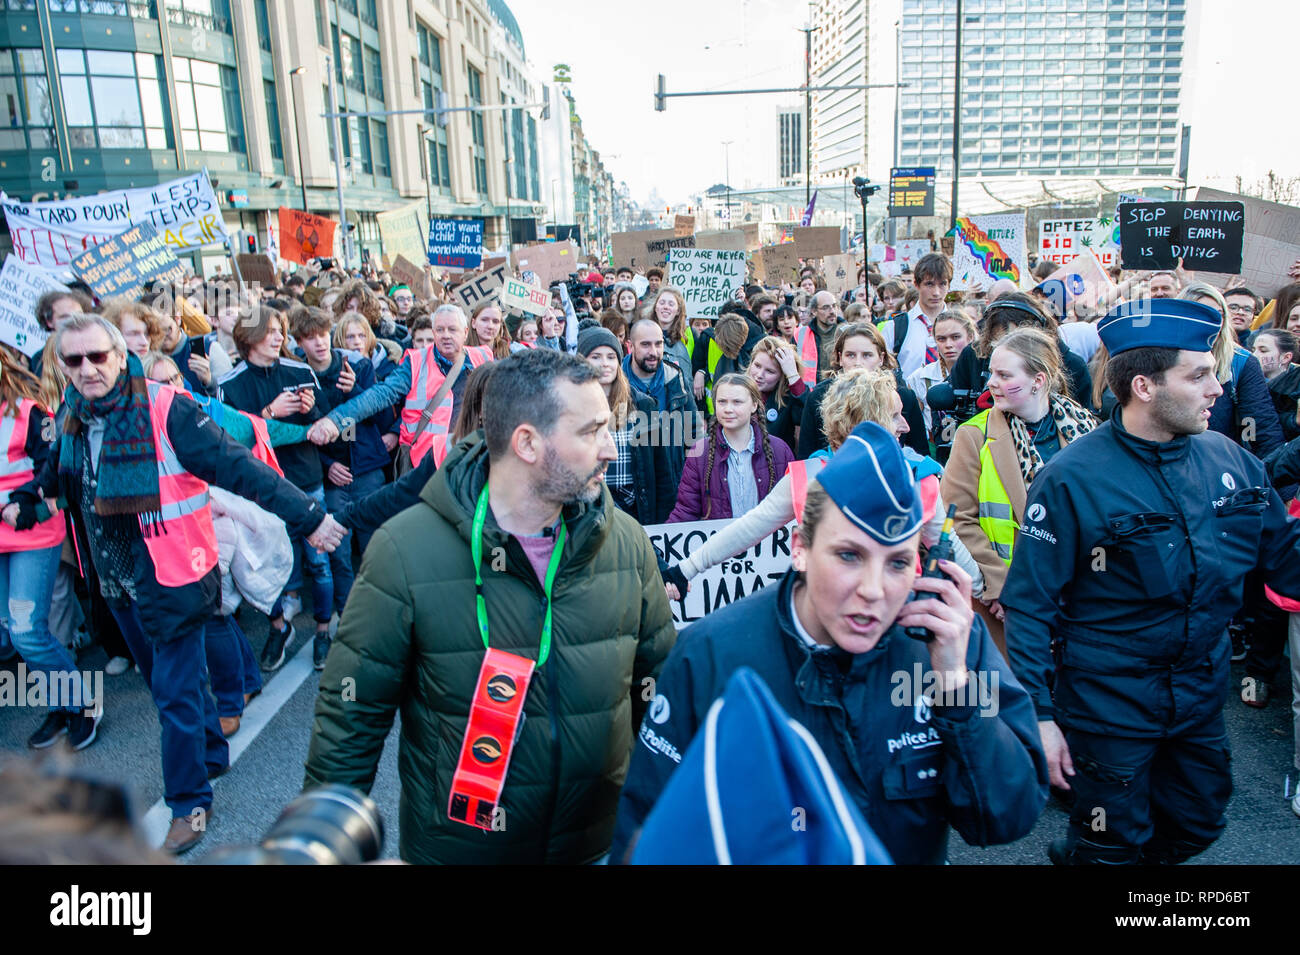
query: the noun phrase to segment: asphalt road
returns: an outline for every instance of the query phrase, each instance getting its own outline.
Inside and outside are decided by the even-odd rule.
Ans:
[[[232,769],[214,782],[214,806],[207,837],[182,861],[196,863],[217,847],[255,843],[301,787],[319,676],[311,667],[311,616],[305,612],[296,619],[297,635],[281,670],[264,678],[264,692],[249,704],[240,731],[231,739]],[[1227,724],[1232,743],[1235,792],[1228,808],[1229,826],[1220,841],[1191,864],[1292,864],[1300,859],[1300,823],[1282,794],[1288,773],[1293,792],[1298,775],[1293,762],[1289,689],[1282,689],[1264,711],[1249,709],[1234,698],[1227,702]],[[169,819],[163,804],[158,722],[155,708],[140,676],[132,670],[118,677],[105,676],[106,711],[97,742],[72,758],[77,768],[127,784],[150,836],[160,843]],[[956,864],[1045,864],[1047,845],[1064,832],[1065,812],[1052,801],[1030,835],[1011,845],[982,849],[968,846],[954,833],[950,843],[950,860]],[[397,725],[385,746],[372,796],[379,806],[387,829],[384,856],[396,858],[398,841]],[[0,707],[0,751],[26,752],[26,740],[40,722],[43,714],[23,707]],[[268,630],[265,617],[249,607],[241,611],[241,624],[259,655]],[[78,659],[82,669],[100,669],[106,661],[102,651],[92,647]],[[1242,676],[1240,664],[1234,666],[1234,684]]]

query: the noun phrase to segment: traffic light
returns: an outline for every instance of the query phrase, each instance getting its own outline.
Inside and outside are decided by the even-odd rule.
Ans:
[[[664,111],[666,107],[666,102],[665,98],[666,90],[666,82],[664,74],[658,74],[655,96],[655,111]]]
[[[872,185],[869,179],[859,176],[852,180],[856,196],[865,203],[871,197],[883,187],[879,185]]]
[[[245,251],[249,254],[256,254],[258,251],[258,241],[256,233],[252,232],[247,232],[244,237],[245,243]]]

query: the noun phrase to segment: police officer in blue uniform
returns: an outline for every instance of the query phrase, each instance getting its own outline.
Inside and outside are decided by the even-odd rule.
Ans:
[[[876,423],[860,425],[809,487],[803,523],[794,538],[791,569],[779,583],[711,614],[686,629],[666,663],[638,735],[616,823],[610,860],[624,861],[639,829],[731,675],[743,666],[756,670],[782,708],[816,738],[842,785],[897,864],[933,864],[945,862],[949,825],[975,846],[1006,843],[1030,831],[1047,799],[1047,772],[1030,699],[1009,670],[980,619],[971,612],[970,578],[954,563],[940,562],[949,579],[917,576],[922,500],[898,441]],[[789,806],[771,824],[784,827],[797,823],[796,806]],[[927,628],[934,636],[928,643],[905,635],[904,627]]]
[[[1282,595],[1300,595],[1300,526],[1289,519],[1259,460],[1207,426],[1210,407],[1221,393],[1211,349],[1221,327],[1218,311],[1191,301],[1156,299],[1122,304],[1099,322],[1098,331],[1110,354],[1106,379],[1120,406],[1113,418],[1057,455],[1033,482],[1003,595],[1008,650],[1013,669],[1035,701],[1053,785],[1076,793],[1066,836],[1048,851],[1056,864],[1179,863],[1208,848],[1222,832],[1232,784],[1223,709],[1229,681],[1228,621],[1242,601],[1243,578],[1255,568]]]

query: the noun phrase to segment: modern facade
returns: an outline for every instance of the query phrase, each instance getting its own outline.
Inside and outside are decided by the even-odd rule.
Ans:
[[[310,211],[339,217],[336,171],[343,175],[342,204],[358,254],[383,254],[375,214],[419,201],[432,215],[484,217],[488,246],[504,245],[508,232],[542,234],[548,211],[574,155],[546,148],[540,109],[449,113],[444,127],[429,113],[443,94],[450,107],[544,102],[550,95],[527,62],[518,26],[502,0],[0,0],[0,101],[8,110],[9,127],[0,132],[0,188],[15,197],[34,200],[149,185],[207,167],[229,229],[253,232],[262,243],[280,205],[301,208],[300,162]],[[335,148],[329,113],[331,70],[337,109],[350,113],[404,111],[397,115],[353,116],[343,121],[340,148]]]
[[[869,101],[866,90],[842,90],[835,92],[816,93],[812,95],[811,139],[813,179],[820,182],[834,182],[860,175],[865,167],[867,152],[866,134]],[[811,66],[813,87],[860,85],[868,82],[867,29],[869,0],[817,0],[811,6]]]
[[[798,185],[803,176],[805,156],[804,129],[805,114],[802,107],[785,107],[778,109],[776,114],[777,128],[777,163],[776,178],[782,186]]]
[[[1016,0],[964,0],[962,10],[961,176],[980,179],[1066,177],[1169,177],[1177,166],[1180,143],[1180,96],[1184,86],[1193,0],[1082,0],[1067,4]],[[896,68],[903,84],[899,109],[898,166],[936,166],[939,177],[951,177],[955,60],[956,0],[871,0],[868,25],[869,81],[893,84]],[[870,90],[867,112],[867,170],[872,180],[884,182],[893,159],[895,90]]]

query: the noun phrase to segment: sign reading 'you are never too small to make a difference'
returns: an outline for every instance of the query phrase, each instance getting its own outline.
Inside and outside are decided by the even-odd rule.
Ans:
[[[745,282],[747,252],[736,250],[696,249],[672,249],[669,253],[669,284],[681,290],[686,303],[687,318],[716,318],[720,307],[732,298],[736,289]]]

